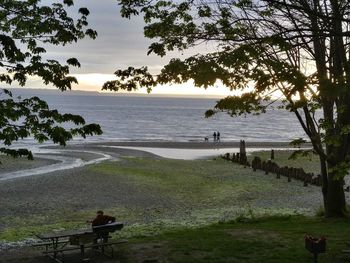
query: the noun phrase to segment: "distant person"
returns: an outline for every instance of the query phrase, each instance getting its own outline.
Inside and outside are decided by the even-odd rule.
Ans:
[[[221,132],[217,131],[217,137],[216,135],[217,138],[218,143],[220,140],[220,133]]]
[[[213,134],[214,142],[217,140],[217,135],[215,131]]]

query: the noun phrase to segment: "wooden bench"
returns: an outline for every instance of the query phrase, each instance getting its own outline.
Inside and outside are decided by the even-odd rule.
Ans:
[[[47,246],[52,246],[53,243],[51,242],[38,242],[40,243],[36,243],[31,245],[32,247]],[[55,242],[58,244],[62,244],[67,243],[69,242],[68,238],[67,240],[62,240]]]
[[[111,252],[111,257],[113,257],[113,249],[112,245],[127,242],[125,241],[112,241],[108,242],[109,234],[123,228],[123,223],[118,222],[114,222],[109,224],[93,227],[92,229],[72,230],[57,232],[41,234],[37,236],[44,241],[43,242],[35,244],[37,246],[45,246],[45,251],[43,251],[43,255],[44,254],[52,259],[57,262],[62,263],[63,261],[64,252],[78,250],[80,250],[81,254],[81,260],[84,260],[85,254],[85,249],[90,248],[96,248],[95,251],[99,252],[104,255],[109,255],[105,252],[105,248],[110,248]],[[46,241],[48,240],[52,242]]]
[[[41,247],[45,246],[45,250],[46,252],[50,250],[49,249],[53,247],[53,242],[49,241],[51,242],[47,241],[49,242],[41,242],[30,245],[33,247]],[[60,240],[55,242],[56,245],[61,244],[63,244],[63,246],[61,246],[61,248],[65,246],[65,245],[69,243],[69,242],[68,238],[67,240]]]
[[[47,255],[52,254],[58,255],[56,254],[60,253],[63,261],[59,260],[55,257],[57,262],[63,262],[64,251],[65,252],[73,251],[77,250],[80,250],[81,254],[81,260],[86,260],[88,259],[83,257],[85,257],[85,249],[93,248],[97,248],[99,250],[95,250],[93,251],[98,252],[104,255],[109,257],[113,257],[114,255],[114,250],[112,246],[118,244],[127,243],[127,240],[120,240],[116,241],[112,241],[103,243],[91,244],[82,244],[78,246],[72,247],[66,247],[58,249],[47,250],[42,253]],[[110,253],[106,253],[105,248],[108,248],[106,247],[111,248],[111,249]]]

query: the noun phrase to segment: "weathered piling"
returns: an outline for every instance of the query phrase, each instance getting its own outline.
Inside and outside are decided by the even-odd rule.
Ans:
[[[287,177],[288,183],[295,179],[303,182],[303,186],[306,187],[310,184],[318,186],[322,186],[322,178],[319,174],[315,176],[313,173],[306,173],[303,168],[297,168],[285,166],[281,167],[273,161],[275,157],[275,153],[273,149],[271,152],[270,159],[266,161],[261,160],[261,158],[256,156],[251,160],[251,166],[248,160],[246,152],[245,141],[241,139],[239,153],[235,153],[231,154],[227,153],[221,156],[223,159],[231,161],[240,164],[245,166],[243,167],[251,167],[254,172],[258,170],[264,171],[265,174],[273,173],[276,174],[276,178],[280,180],[281,176]],[[350,187],[348,185],[345,189],[345,191],[350,191]]]

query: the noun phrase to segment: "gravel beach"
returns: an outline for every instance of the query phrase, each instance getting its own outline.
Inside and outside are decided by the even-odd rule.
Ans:
[[[57,209],[75,210],[104,208],[106,203],[111,204],[115,203],[122,204],[126,207],[134,205],[141,207],[151,204],[165,206],[169,207],[170,201],[160,199],[155,195],[141,191],[128,181],[119,178],[117,184],[115,178],[101,177],[94,173],[93,169],[90,169],[92,165],[86,166],[19,178],[0,181],[0,194],[2,201],[2,208],[0,211],[0,217],[25,217],[32,214],[39,214],[44,213],[49,215],[54,213]],[[67,157],[78,158],[90,161],[97,157],[93,152],[102,152],[111,156],[110,161],[118,161],[119,158],[128,157],[136,157],[156,159],[162,159],[159,156],[143,151],[115,148],[106,148],[105,145],[114,146],[151,147],[167,148],[206,149],[214,145],[200,142],[112,142],[100,144],[95,143],[91,144],[72,145],[65,148],[61,154]],[[279,148],[288,147],[288,143],[262,143],[251,143],[246,147]],[[8,165],[5,169],[0,171],[0,179],[1,174],[22,169],[27,169],[28,165],[26,162],[22,165],[20,160],[16,165]],[[36,158],[33,162],[33,168],[52,164],[54,161],[50,159]],[[238,143],[230,142],[221,144],[214,146],[226,148],[237,147]],[[314,191],[319,200],[319,189]],[[4,226],[4,222],[0,222],[0,229]],[[280,197],[277,202],[284,202]],[[299,196],[298,199],[303,198]]]
[[[57,218],[82,222],[92,216],[97,209],[103,209],[110,213],[117,214],[119,219],[131,227],[154,224],[161,221],[187,225],[206,224],[222,220],[226,217],[231,219],[248,210],[252,210],[256,213],[261,213],[274,211],[284,213],[313,213],[321,204],[321,189],[315,186],[303,187],[301,182],[294,181],[288,184],[285,180],[276,180],[274,175],[264,176],[262,172],[252,174],[250,169],[234,165],[233,176],[226,176],[232,172],[231,164],[222,160],[213,161],[209,160],[188,161],[168,160],[144,151],[106,147],[113,146],[148,147],[186,149],[206,149],[214,147],[213,143],[197,142],[119,142],[73,145],[67,146],[61,154],[68,158],[78,158],[86,162],[96,159],[102,153],[109,155],[110,159],[100,164],[90,164],[75,168],[0,181],[1,208],[0,213],[0,231],[15,228],[18,222],[32,224],[36,222],[49,225],[57,223]],[[160,172],[167,174],[179,168],[182,182],[165,183],[154,178],[149,181],[142,176],[136,177],[132,173],[140,174],[149,169],[151,174]],[[24,253],[21,258],[24,262],[41,262],[36,256],[37,261],[31,261],[35,252],[16,252],[16,250],[3,250],[7,243],[2,243],[1,257],[8,260],[0,262],[17,262],[13,259]],[[267,148],[288,148],[288,143],[251,143],[246,147]],[[214,188],[218,187],[218,191],[211,189],[207,197],[204,188],[199,188],[197,195],[193,195],[191,187],[203,187],[199,178]],[[0,175],[19,169],[27,169],[27,165],[10,166],[0,171]],[[35,167],[52,164],[53,160],[46,160],[41,157],[35,159]],[[229,148],[238,147],[239,143],[217,143],[215,147]],[[236,184],[246,185],[247,188],[234,188]],[[211,178],[201,178],[202,174],[208,174]],[[191,184],[186,185],[187,179]],[[141,167],[141,171],[134,169]],[[23,258],[28,257],[27,261]]]

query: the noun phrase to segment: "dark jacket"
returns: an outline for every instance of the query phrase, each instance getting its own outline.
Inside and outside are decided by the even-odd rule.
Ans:
[[[98,215],[92,222],[92,226],[96,226],[103,225],[113,222],[115,222],[116,218],[111,216],[105,215]]]

